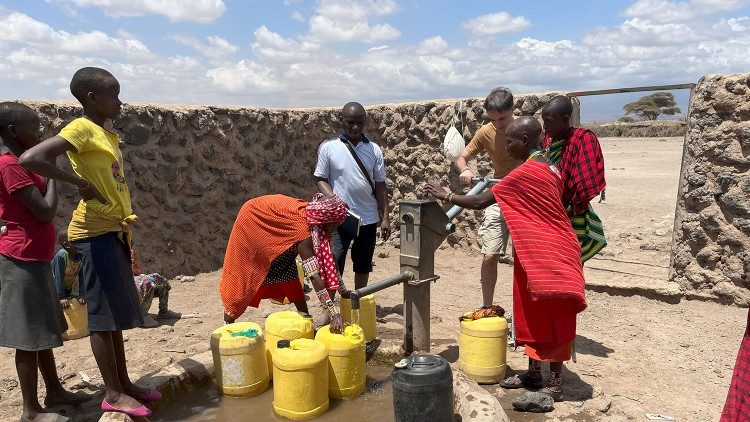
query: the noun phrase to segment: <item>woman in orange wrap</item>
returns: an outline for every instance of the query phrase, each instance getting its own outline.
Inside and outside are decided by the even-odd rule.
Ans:
[[[423,190],[439,199],[470,209],[483,209],[497,201],[504,216],[514,244],[513,315],[516,332],[516,343],[525,346],[524,352],[529,358],[529,366],[526,373],[508,378],[500,384],[505,388],[542,388],[540,392],[550,395],[556,402],[562,400],[562,362],[571,358],[571,347],[576,333],[576,315],[586,308],[583,273],[580,258],[580,246],[562,204],[562,181],[556,168],[539,151],[542,127],[534,117],[525,116],[515,120],[506,129],[506,147],[513,158],[526,161],[508,174],[490,190],[477,195],[468,196],[449,193],[435,183],[428,183]],[[544,389],[542,384],[541,362],[550,362],[550,377]]]
[[[315,194],[312,203],[282,195],[261,196],[247,201],[240,210],[233,227],[227,247],[220,287],[220,292],[224,307],[224,318],[227,323],[233,322],[250,306],[257,307],[262,298],[288,298],[300,312],[308,312],[303,289],[298,276],[295,258],[298,253],[302,259],[305,277],[310,279],[322,304],[331,318],[331,332],[341,332],[343,320],[333,304],[331,296],[338,290],[343,297],[348,297],[348,293],[340,280],[330,249],[331,232],[346,219],[348,207],[338,196],[325,197],[321,194]]]

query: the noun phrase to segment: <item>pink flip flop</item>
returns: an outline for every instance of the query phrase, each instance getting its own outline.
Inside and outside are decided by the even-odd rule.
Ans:
[[[154,402],[162,400],[163,396],[158,389],[149,389],[149,394],[144,397],[140,397],[130,396],[136,398],[137,400],[149,402]]]
[[[138,408],[128,409],[114,407],[105,400],[103,400],[101,404],[101,410],[109,412],[117,412],[126,414],[133,417],[146,417],[150,416],[152,412],[146,406],[142,405]]]

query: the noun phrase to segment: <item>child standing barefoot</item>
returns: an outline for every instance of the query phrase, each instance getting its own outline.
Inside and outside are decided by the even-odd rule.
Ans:
[[[55,413],[45,413],[37,400],[38,368],[41,372],[46,388],[45,406],[63,404],[81,404],[92,397],[81,393],[74,394],[64,390],[58,378],[52,348],[63,345],[61,335],[67,328],[56,296],[50,265],[54,250],[55,230],[53,222],[57,206],[56,181],[45,182],[43,178],[24,169],[19,165],[18,158],[24,151],[38,143],[39,118],[32,109],[19,103],[0,103],[0,135],[4,144],[0,149],[0,219],[6,222],[7,228],[0,236],[0,346],[16,348],[15,360],[23,402],[21,421],[62,421],[68,419]]]
[[[119,116],[122,103],[119,99],[120,86],[116,78],[106,70],[87,66],[75,72],[70,85],[71,92],[82,105],[84,116],[69,123],[58,135],[46,140],[28,151],[20,159],[21,165],[41,175],[75,184],[83,195],[90,195],[91,199],[81,201],[73,214],[68,230],[68,239],[75,245],[83,259],[81,282],[87,305],[91,346],[105,385],[106,394],[101,405],[103,410],[121,412],[133,416],[148,416],[152,412],[138,401],[156,401],[161,399],[160,392],[132,384],[127,371],[122,331],[143,326],[139,297],[134,286],[130,258],[130,225],[138,219],[132,212],[131,199],[124,175],[124,165],[118,135],[104,128],[105,121]],[[72,175],[50,163],[65,152],[68,156],[76,175]]]

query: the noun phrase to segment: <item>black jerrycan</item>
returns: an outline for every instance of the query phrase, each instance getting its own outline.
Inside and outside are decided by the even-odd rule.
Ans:
[[[426,355],[406,357],[396,364],[392,375],[393,387],[394,421],[399,422],[452,422],[454,418],[454,407],[452,371],[448,362],[440,356]]]

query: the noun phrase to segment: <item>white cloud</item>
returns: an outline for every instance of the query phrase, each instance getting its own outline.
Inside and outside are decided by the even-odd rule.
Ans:
[[[633,18],[641,18],[653,22],[665,23],[686,22],[694,19],[698,17],[728,11],[735,10],[750,5],[750,1],[744,0],[693,0],[681,2],[680,1],[658,0],[638,0],[624,11],[625,16]]]
[[[300,11],[296,10],[294,10],[290,16],[292,20],[299,22],[305,22],[305,20],[304,16]]]
[[[223,0],[53,0],[62,3],[71,3],[79,7],[97,7],[103,9],[108,16],[119,17],[130,17],[148,15],[159,15],[167,17],[170,21],[179,22],[183,21],[201,23],[210,23],[220,17],[227,10]]]
[[[339,106],[353,99],[369,104],[425,99],[482,96],[499,82],[520,93],[548,90],[578,90],[663,83],[692,82],[709,73],[747,72],[750,67],[750,18],[735,13],[718,16],[706,15],[684,20],[656,22],[645,17],[625,16],[619,24],[588,31],[582,40],[528,37],[506,41],[493,37],[479,37],[463,44],[438,35],[413,42],[387,42],[370,37],[362,49],[326,44],[332,40],[365,41],[350,34],[336,38],[307,33],[286,37],[265,26],[256,28],[249,48],[240,49],[221,38],[196,38],[192,33],[174,39],[196,50],[185,56],[168,56],[153,52],[134,35],[123,31],[92,31],[69,33],[22,14],[0,13],[0,55],[0,92],[10,98],[71,99],[67,86],[71,74],[79,67],[90,65],[106,67],[121,80],[125,101],[274,106]],[[398,11],[391,3],[383,3],[386,14],[366,13],[347,23],[347,29],[362,25],[369,30],[388,23],[383,18]],[[333,21],[340,18],[340,6],[352,3],[322,0],[313,15]],[[370,7],[374,2],[357,3],[354,7]],[[359,38],[366,32],[356,32]]]
[[[394,0],[320,0],[315,15],[310,18],[309,25],[310,39],[314,42],[320,43],[348,41],[354,41],[368,43],[391,40],[400,37],[401,32],[390,24],[384,23],[371,25],[368,17],[383,17],[398,12],[398,6]]]
[[[83,54],[93,54],[105,56],[118,56],[126,53],[132,58],[144,58],[151,57],[151,53],[146,45],[136,39],[129,37],[112,37],[100,31],[81,32],[74,34],[64,31],[56,31],[46,24],[21,13],[13,13],[6,16],[0,17],[0,25],[3,29],[0,33],[0,41],[25,44],[30,46],[43,47],[47,49],[53,49],[58,52],[65,52]]]
[[[397,38],[401,35],[400,31],[388,24],[380,24],[371,26],[366,22],[351,23],[347,25],[343,25],[339,22],[331,19],[325,16],[317,15],[310,18],[310,31],[313,39],[323,42],[354,41],[369,43],[390,40]]]
[[[264,25],[254,31],[255,40],[252,44],[253,51],[257,54],[259,58],[273,62],[286,62],[303,61],[309,59],[312,53],[317,53],[320,49],[320,45],[307,41],[299,41],[291,39],[286,39],[279,34],[270,30]]]
[[[374,51],[383,50],[389,48],[389,45],[385,44],[387,45],[382,45],[369,48],[367,51],[370,52]]]
[[[285,84],[278,80],[276,76],[271,69],[249,60],[242,60],[232,67],[227,67],[211,69],[206,72],[207,76],[212,79],[216,86],[226,91],[235,92],[246,90],[251,90],[247,94],[252,96],[253,90],[259,90],[263,92],[271,92],[285,89]]]
[[[210,36],[206,37],[207,43],[202,42],[193,37],[184,35],[175,35],[171,37],[174,41],[192,48],[209,59],[218,60],[229,58],[238,52],[239,48],[220,36]]]
[[[419,54],[434,54],[443,52],[448,49],[448,43],[440,36],[434,36],[424,40],[419,44],[418,48]]]
[[[480,16],[466,20],[462,23],[463,27],[473,35],[479,37],[499,34],[504,33],[510,33],[517,32],[530,26],[531,24],[529,20],[523,16],[518,16],[514,17],[505,11]]]

